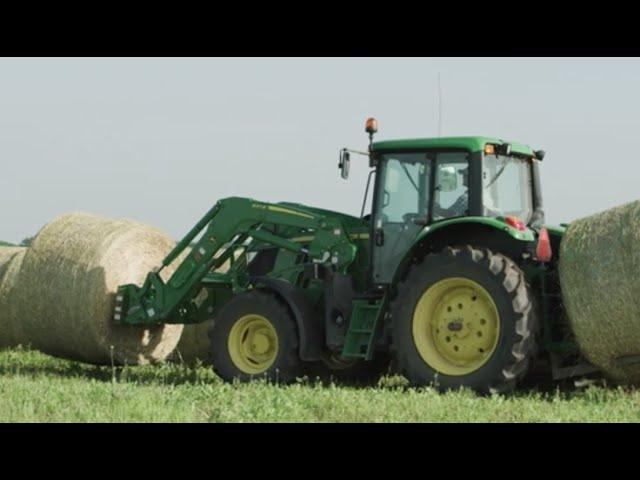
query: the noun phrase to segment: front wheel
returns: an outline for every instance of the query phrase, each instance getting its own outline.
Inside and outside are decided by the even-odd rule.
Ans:
[[[422,263],[413,266],[404,281],[398,285],[398,294],[392,304],[392,346],[397,366],[413,385],[432,385],[442,390],[466,387],[485,393],[491,391],[503,392],[512,389],[527,372],[536,350],[537,319],[531,291],[527,285],[524,274],[512,260],[501,254],[467,246],[459,248],[448,248],[441,252],[427,256]]]
[[[238,380],[247,381],[256,378],[265,378],[271,381],[286,383],[292,381],[301,374],[301,362],[298,352],[298,336],[296,323],[288,307],[275,296],[266,292],[254,290],[237,296],[220,310],[209,333],[211,354],[214,371],[226,381]]]

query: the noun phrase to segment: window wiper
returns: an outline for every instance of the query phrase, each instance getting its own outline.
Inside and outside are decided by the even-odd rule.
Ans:
[[[400,164],[411,183],[415,189],[415,190],[419,192],[419,188],[417,184],[414,181],[410,173],[403,162],[400,162]]]
[[[506,168],[508,164],[506,161],[505,163],[501,168],[500,170],[495,176],[484,188],[487,188],[491,186],[499,177],[504,171]]]

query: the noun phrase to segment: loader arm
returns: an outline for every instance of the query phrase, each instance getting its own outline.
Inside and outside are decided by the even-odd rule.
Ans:
[[[314,262],[322,263],[344,274],[356,255],[356,247],[351,241],[340,220],[294,207],[261,202],[246,198],[232,197],[219,201],[193,228],[164,259],[159,269],[148,273],[143,286],[130,284],[118,286],[114,318],[115,323],[125,325],[147,325],[161,323],[191,323],[194,315],[186,315],[189,309],[197,308],[192,300],[201,290],[200,285],[205,275],[218,268],[233,254],[234,248],[255,240],[288,250],[307,254]],[[300,244],[273,233],[267,229],[266,225],[296,227],[313,233],[313,239],[307,248]],[[159,273],[180,257],[200,233],[201,235],[165,283]]]

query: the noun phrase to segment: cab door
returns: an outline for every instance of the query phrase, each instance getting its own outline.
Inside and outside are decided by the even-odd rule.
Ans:
[[[373,228],[373,284],[390,283],[399,263],[424,226],[429,214],[429,191],[432,162],[426,153],[401,153],[395,154],[383,155],[379,164],[378,169]]]

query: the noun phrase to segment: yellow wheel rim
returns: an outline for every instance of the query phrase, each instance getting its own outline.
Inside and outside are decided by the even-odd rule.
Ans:
[[[486,290],[476,282],[466,278],[452,277],[438,282],[427,289],[417,302],[412,321],[413,338],[417,349],[423,360],[433,369],[443,374],[457,376],[469,374],[483,366],[492,355],[497,345],[500,331],[500,321],[498,311],[492,298]]]
[[[275,362],[278,352],[278,337],[275,329],[265,316],[254,314],[249,314],[238,319],[231,329],[228,339],[228,348],[231,359],[235,366],[245,374],[259,374],[268,370]]]

